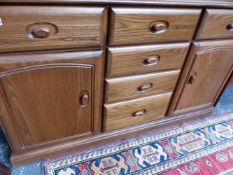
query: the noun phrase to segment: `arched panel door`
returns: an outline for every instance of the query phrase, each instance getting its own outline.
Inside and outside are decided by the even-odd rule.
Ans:
[[[19,133],[25,146],[29,146],[67,137],[83,134],[87,134],[91,132],[92,128],[92,67],[75,65],[64,65],[66,64],[57,66],[50,65],[24,69],[20,71],[17,71],[7,74],[1,78],[2,85],[9,107],[13,114],[13,119],[14,119]]]
[[[50,53],[45,54],[5,55],[0,55],[0,122],[13,151],[18,154],[30,150],[37,150],[43,147],[48,148],[65,143],[69,144],[79,140],[81,138],[95,134],[101,131],[101,119],[103,80],[103,51],[84,51],[82,52]]]
[[[194,43],[193,47],[186,63],[186,66],[183,72],[183,77],[181,77],[178,87],[171,106],[175,114],[197,110],[202,109],[212,108],[221,93],[224,85],[228,78],[231,73],[233,66],[233,46],[232,41],[225,41],[213,42],[210,41],[206,42],[200,42]]]

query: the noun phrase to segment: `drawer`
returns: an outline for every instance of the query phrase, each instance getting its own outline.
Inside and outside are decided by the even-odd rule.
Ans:
[[[225,38],[233,38],[233,10],[229,10],[225,9],[222,10],[218,9],[208,9],[206,10],[199,29],[197,34],[196,39],[206,39]]]
[[[109,41],[110,45],[130,44],[141,43],[148,43],[170,41],[183,41],[190,40],[192,37],[196,27],[201,11],[202,10],[196,9],[162,8],[112,8],[111,17],[110,34]]]
[[[118,129],[128,127],[146,122],[164,117],[169,104],[170,98],[172,93],[171,92],[163,94],[157,95],[156,95],[138,99],[116,103],[110,104],[105,104],[104,107],[104,116],[105,114],[104,123],[104,129],[105,131],[109,131]]]
[[[21,6],[0,6],[0,13],[1,22],[0,29],[0,52],[10,51],[39,50],[44,50],[65,48],[97,47],[103,45],[104,28],[105,20],[105,12],[104,8],[70,7],[65,7]]]
[[[144,46],[122,47],[117,47],[109,48],[108,50],[107,73],[107,77],[112,77],[130,75],[138,74],[147,73],[158,71],[164,71],[174,69],[180,69],[182,66],[186,56],[189,47],[189,43],[182,43],[178,44],[172,44],[154,45]]]
[[[143,75],[126,77],[116,78],[108,78],[106,79],[105,102],[108,103],[136,98],[161,93],[168,92],[173,90],[176,84],[180,71],[181,70],[175,70],[173,71],[172,71],[157,73]]]

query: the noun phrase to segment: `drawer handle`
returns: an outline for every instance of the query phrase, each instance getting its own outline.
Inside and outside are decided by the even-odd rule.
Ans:
[[[147,83],[145,84],[144,84],[139,87],[138,86],[138,91],[143,92],[144,92],[152,88],[153,86],[153,84],[151,83]]]
[[[81,94],[80,99],[80,103],[82,107],[86,107],[88,105],[89,101],[89,95],[87,91],[83,91]]]
[[[3,26],[3,22],[1,18],[0,19],[0,27]]]
[[[169,26],[169,23],[165,21],[158,21],[156,22],[155,22],[150,25],[150,29],[151,33],[156,34],[158,34],[166,32]]]
[[[195,71],[194,75],[191,75],[188,81],[189,86],[190,85],[194,84],[194,83],[197,79],[197,73]]]
[[[160,57],[161,56],[153,56],[155,57],[146,58],[143,62],[145,66],[151,66],[159,63]]]
[[[48,28],[41,28],[39,29],[34,29],[32,32],[33,37],[36,38],[48,38],[50,34],[50,32]]]
[[[229,31],[233,31],[233,24],[229,24],[226,26],[226,30]]]
[[[57,26],[51,23],[41,22],[42,23],[37,23],[31,24],[27,26],[26,31],[29,37],[29,38],[36,39],[44,39],[52,36],[57,34],[58,33],[58,29]]]
[[[137,117],[145,115],[147,111],[146,109],[142,109],[142,110],[137,111],[132,114],[133,117]]]

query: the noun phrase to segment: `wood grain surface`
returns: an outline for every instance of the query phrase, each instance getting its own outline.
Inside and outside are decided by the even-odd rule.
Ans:
[[[233,44],[232,40],[219,40],[218,42],[214,41],[209,41],[195,42],[186,61],[185,66],[183,70],[177,87],[172,100],[169,110],[168,115],[177,114],[199,110],[206,108],[213,107],[220,94],[232,71],[233,65]]]
[[[111,21],[110,25],[109,38],[109,44],[112,45],[133,44],[146,43],[162,42],[169,41],[186,41],[192,39],[201,11],[202,10],[196,9],[183,9],[173,8],[169,9],[165,8],[112,8]],[[156,25],[161,26],[160,23],[166,23],[167,29],[163,32],[154,32],[153,26]]]
[[[124,47],[110,47],[108,50],[107,67],[106,72],[107,70],[107,77],[114,77],[128,75],[133,75],[138,74],[149,73],[174,69],[180,69],[182,66],[186,56],[189,47],[189,43],[179,43],[175,44],[171,44],[151,45],[138,46]],[[146,64],[147,59],[151,58],[158,58],[158,62],[154,64]]]
[[[18,165],[22,165],[23,162],[31,162],[35,160],[41,159],[45,160],[49,157],[54,156],[58,154],[65,154],[68,152],[74,152],[78,150],[86,151],[87,147],[100,146],[104,144],[108,144],[110,142],[114,142],[117,140],[122,141],[130,137],[139,135],[146,132],[152,132],[156,129],[160,129],[174,125],[178,125],[193,120],[195,117],[200,119],[210,115],[214,109],[209,107],[208,109],[196,111],[191,113],[178,115],[176,116],[172,116],[164,117],[158,120],[151,121],[141,124],[109,132],[104,132],[100,134],[78,139],[73,140],[60,143],[55,147],[45,147],[38,150],[34,150],[26,152],[19,154],[14,154],[11,158],[11,162],[13,162],[14,166]]]
[[[210,7],[233,8],[233,4],[232,0],[220,0],[222,1],[216,0],[142,0],[106,0],[57,0],[1,0],[0,3],[4,4],[6,3],[11,4],[20,3],[41,4],[55,4],[59,3],[66,4],[72,4],[93,5],[95,4],[100,5],[116,5],[120,6],[131,5],[135,5],[146,6],[150,5],[159,6],[186,6],[191,7],[189,6],[198,7]]]
[[[206,39],[233,38],[233,10],[221,9],[207,9],[204,14],[204,16],[201,22],[200,27],[197,33],[196,38],[197,39]]]
[[[12,164],[17,165],[59,154],[77,150],[119,139],[123,139],[150,130],[167,126],[210,114],[224,88],[232,70],[233,45],[232,36],[233,23],[232,16],[233,1],[227,0],[112,0],[0,0],[0,15],[0,123],[13,151]],[[229,40],[200,41],[194,40],[224,38]],[[178,85],[176,82],[182,69]],[[106,77],[106,88],[102,87]],[[108,60],[106,66],[104,57]],[[104,99],[102,94],[107,92]],[[189,51],[189,44],[193,45]],[[194,37],[196,30],[198,35]]]
[[[221,86],[226,79],[229,74],[229,72],[232,68],[233,64],[233,50],[227,50],[223,49],[218,50],[217,50],[201,53],[194,56],[195,61],[192,66],[190,71],[189,76],[179,100],[176,110],[188,109],[188,108],[200,106],[205,105],[212,105]]]
[[[180,70],[175,70],[173,71],[169,71],[165,72],[148,74],[142,75],[124,77],[116,78],[107,78],[105,81],[106,86],[105,87],[105,103],[109,103],[119,101],[127,100],[151,95],[173,91],[175,87],[177,80],[179,76]],[[152,87],[150,87],[144,90],[140,88],[144,87],[142,86],[147,86],[148,84]]]
[[[1,96],[2,101],[0,113],[2,125],[12,147],[14,152],[18,153],[33,149],[38,149],[46,145],[52,146],[60,142],[71,140],[98,132],[100,132],[102,124],[101,117],[103,79],[103,61],[102,56],[103,52],[99,51],[94,52],[82,52],[39,54],[16,56],[18,55],[10,55],[0,56],[1,68],[0,78],[2,91]]]
[[[44,6],[0,6],[0,17],[2,22],[2,26],[0,26],[0,52],[19,51],[45,50],[67,48],[99,47],[103,46],[105,38],[104,36],[105,24],[105,10],[101,7],[60,7],[52,6],[54,7]],[[36,34],[43,38],[37,38]]]
[[[12,74],[1,78],[1,82],[9,105],[11,107],[18,130],[18,132],[21,136],[24,146],[30,146],[37,144],[71,136],[92,132],[92,118],[93,120],[92,111],[92,84],[93,80],[92,77],[93,69],[90,67],[70,66],[62,65],[60,66],[47,66],[35,69],[26,69],[21,72]],[[89,95],[89,104],[83,108],[80,102],[80,98],[82,91],[86,91]]]
[[[161,118],[165,115],[170,99],[171,95],[171,91],[170,93],[161,94],[133,100],[110,104],[105,104],[104,107],[104,130],[106,131],[110,131],[114,130],[131,126],[145,122]],[[145,114],[140,116],[133,116],[134,113],[141,110],[145,110]]]

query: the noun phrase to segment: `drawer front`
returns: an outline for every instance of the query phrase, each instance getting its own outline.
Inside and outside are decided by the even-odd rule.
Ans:
[[[108,52],[107,71],[107,77],[112,77],[130,75],[138,74],[147,73],[158,71],[164,71],[174,69],[180,69],[182,66],[186,56],[189,47],[189,43],[181,43],[179,44],[169,44],[159,45],[141,46],[129,47],[109,48]]]
[[[104,125],[104,129],[105,131],[109,131],[123,128],[128,127],[139,124],[156,119],[158,119],[164,117],[169,103],[170,99],[172,93],[170,92],[168,93],[162,94],[133,100],[110,104],[104,105],[105,114]]]
[[[185,9],[147,8],[112,8],[112,15],[109,41],[110,45],[128,44],[141,43],[148,43],[170,41],[185,41],[191,39],[195,30],[201,11],[202,10],[196,9]]]
[[[39,7],[32,6],[18,7],[0,6],[0,16],[1,20],[0,31],[0,52],[11,51],[37,50],[44,49],[42,50],[65,48],[72,48],[101,46],[103,43],[104,23],[105,12],[104,8],[96,8],[74,7],[45,7],[37,6]]]
[[[215,9],[208,9],[206,10],[199,29],[197,34],[196,39],[206,39],[225,38],[233,38],[233,10],[229,10],[223,9],[225,10]]]
[[[161,93],[173,91],[174,88],[176,84],[180,70],[176,70],[172,71],[157,73],[143,75],[126,77],[118,78],[106,79],[106,89],[105,102],[108,103],[136,98]]]

